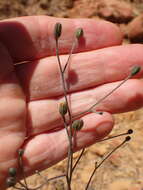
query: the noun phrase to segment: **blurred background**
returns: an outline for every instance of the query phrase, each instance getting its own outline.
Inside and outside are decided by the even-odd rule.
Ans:
[[[110,21],[118,25],[120,28],[124,36],[124,43],[143,43],[143,0],[0,0],[0,20],[15,17],[33,15],[44,15],[68,18],[83,18],[102,19]],[[136,111],[123,114],[115,115],[116,122],[115,127],[111,134],[118,134],[126,131],[131,128],[134,129],[134,132],[132,140],[128,145],[126,145],[110,157],[102,167],[97,172],[90,186],[90,190],[143,190],[143,109],[141,109]],[[87,149],[77,169],[73,178],[73,190],[82,190],[87,182],[90,174],[94,167],[95,161],[99,161],[110,151],[122,141],[122,138],[118,138],[110,141],[94,145]],[[42,172],[42,174],[50,178],[65,172],[66,162],[64,161],[57,164],[57,165]],[[58,179],[41,188],[43,190],[65,190],[65,181]],[[42,183],[42,179],[35,175],[27,179],[32,188]],[[79,154],[77,152],[74,157],[76,158]]]

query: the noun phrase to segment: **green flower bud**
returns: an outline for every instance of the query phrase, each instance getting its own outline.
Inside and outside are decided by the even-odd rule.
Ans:
[[[81,28],[79,28],[77,29],[75,34],[77,39],[81,38],[83,35],[83,29]]]
[[[133,76],[137,74],[139,71],[140,73],[141,67],[140,66],[136,66],[132,68],[131,72],[131,76]]]
[[[9,177],[6,179],[6,183],[7,187],[12,187],[16,185],[16,179],[13,177]]]
[[[59,111],[62,116],[63,116],[67,113],[68,109],[67,103],[66,102],[62,102],[61,104],[60,102]]]
[[[72,124],[72,128],[78,131],[81,130],[84,124],[83,120],[75,120]]]
[[[17,172],[16,168],[9,168],[9,174],[11,177],[15,177],[17,173]]]
[[[56,40],[61,36],[62,27],[61,23],[56,23],[55,25],[54,32],[54,36]]]

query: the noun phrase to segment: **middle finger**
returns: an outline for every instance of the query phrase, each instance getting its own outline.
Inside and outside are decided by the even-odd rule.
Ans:
[[[122,80],[128,75],[132,67],[136,65],[143,66],[143,45],[129,45],[119,46],[101,49],[99,50],[82,53],[75,54],[73,55],[65,76],[68,86],[68,93],[71,92],[79,91],[95,87],[99,85],[105,84],[111,82]],[[37,61],[16,66],[17,68],[17,73],[21,81],[28,99],[31,100],[35,100],[47,98],[57,97],[63,95],[63,89],[62,84],[60,79],[60,75],[57,60],[58,59],[54,56],[48,57]],[[63,68],[67,59],[67,55],[61,55],[62,64]],[[140,77],[143,71],[141,71],[136,77]]]

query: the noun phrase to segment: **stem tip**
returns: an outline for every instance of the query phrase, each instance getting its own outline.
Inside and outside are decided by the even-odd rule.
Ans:
[[[19,149],[18,152],[19,157],[22,157],[24,153],[24,149]]]

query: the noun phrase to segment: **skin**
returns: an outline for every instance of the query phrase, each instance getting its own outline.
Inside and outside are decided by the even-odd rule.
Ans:
[[[72,103],[71,109],[74,116],[88,108],[98,100],[114,88],[129,74],[132,67],[136,65],[143,67],[143,46],[138,44],[130,45],[122,45],[122,36],[119,29],[113,24],[108,22],[85,19],[60,19],[43,16],[24,17],[6,20],[0,22],[0,104],[0,152],[0,179],[1,189],[5,189],[5,180],[8,174],[7,173],[9,167],[17,167],[17,150],[21,147],[25,149],[24,156],[24,163],[26,175],[31,175],[35,169],[43,169],[51,166],[66,157],[68,144],[67,136],[58,110],[58,104],[64,100],[63,93],[57,61],[55,54],[55,43],[53,35],[53,29],[56,22],[62,23],[63,27],[63,32],[59,42],[62,64],[63,68],[66,62],[73,38],[73,34],[76,28],[82,27],[84,31],[84,37],[75,48],[72,60],[67,70],[70,75],[67,79],[69,86],[68,97]],[[130,79],[114,93],[96,107],[96,110],[105,112],[101,115],[92,113],[85,114],[82,118],[84,122],[84,126],[82,130],[77,133],[75,151],[88,146],[107,135],[112,129],[114,124],[114,120],[111,114],[124,112],[134,110],[142,107],[143,101],[143,83],[141,79],[142,71],[133,78]],[[22,64],[18,64],[23,61],[27,61]]]

